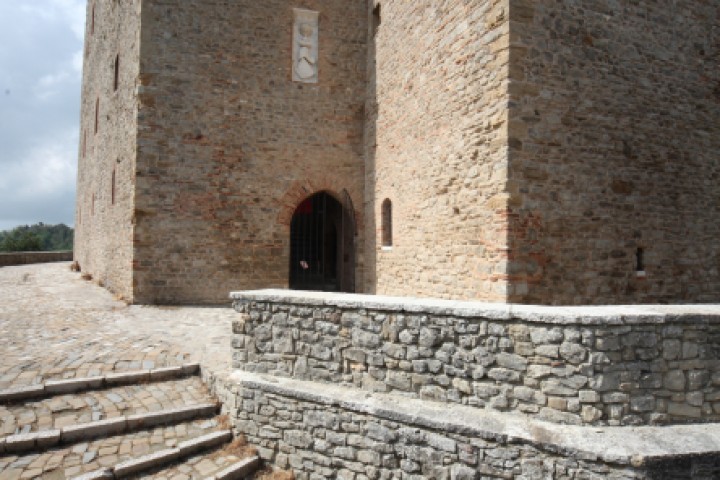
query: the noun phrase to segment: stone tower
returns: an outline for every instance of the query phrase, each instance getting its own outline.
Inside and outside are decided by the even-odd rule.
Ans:
[[[346,224],[361,222],[363,202],[363,111],[365,100],[367,17],[363,1],[304,2],[302,6],[286,1],[127,1],[93,0],[87,5],[90,25],[85,68],[83,130],[89,130],[86,156],[80,160],[78,238],[77,258],[83,268],[131,301],[142,303],[223,303],[232,287],[288,286],[291,220],[296,207],[309,196],[323,191],[352,211]],[[304,63],[314,54],[311,76],[296,78],[307,70],[293,67],[293,47]],[[315,51],[299,52],[304,33],[317,36]],[[362,256],[347,254],[357,278],[362,276]],[[120,57],[120,85],[113,91],[113,59]],[[98,133],[93,130],[95,97],[101,98]],[[112,170],[115,174],[115,206],[110,198]],[[356,227],[351,236],[361,246],[363,232]]]
[[[629,5],[607,0],[577,3],[519,0],[376,0],[230,1],[90,0],[88,6],[78,187],[76,257],[84,270],[130,301],[141,303],[223,303],[230,290],[276,287],[311,288],[385,294],[552,304],[707,302],[720,300],[720,224],[718,220],[720,156],[719,6],[711,0],[639,1]]]

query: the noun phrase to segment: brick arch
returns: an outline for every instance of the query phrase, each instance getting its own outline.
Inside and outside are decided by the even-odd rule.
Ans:
[[[315,194],[324,191],[331,195],[343,204],[343,197],[342,192],[347,189],[342,186],[344,182],[337,178],[329,175],[311,179],[294,180],[290,186],[281,197],[279,201],[280,206],[277,220],[278,224],[283,225],[289,230],[293,215],[299,204],[306,199]],[[356,232],[360,232],[362,227],[362,217],[356,206],[364,204],[359,199],[351,197],[352,204],[354,209],[353,213]]]

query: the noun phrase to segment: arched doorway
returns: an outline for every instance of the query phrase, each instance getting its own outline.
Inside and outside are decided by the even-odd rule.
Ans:
[[[342,205],[339,201],[326,192],[320,192],[306,199],[296,208],[291,221],[290,244],[291,248],[290,261],[290,288],[300,290],[339,291],[350,292],[354,291],[354,219],[348,197],[347,207]]]

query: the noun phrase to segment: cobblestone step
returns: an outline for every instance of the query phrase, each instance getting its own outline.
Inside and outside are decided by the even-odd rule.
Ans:
[[[227,428],[222,417],[216,417],[211,419],[199,420],[152,428],[132,433],[109,436],[71,445],[56,447],[45,451],[20,454],[0,453],[0,480],[16,480],[22,478],[65,479],[112,467],[121,463],[169,449],[175,449],[184,442],[193,442],[200,438],[210,435],[222,435],[223,439],[227,437]],[[186,453],[192,455],[194,450],[188,450],[186,444]]]
[[[67,425],[169,409],[199,403],[213,403],[213,399],[199,382],[191,394],[187,385],[200,380],[192,376],[174,381],[157,379],[173,372],[173,367],[202,364],[202,373],[220,373],[230,369],[232,322],[237,315],[230,308],[128,306],[113,299],[111,294],[71,272],[66,263],[0,268],[0,290],[3,294],[3,307],[0,311],[0,338],[3,344],[0,359],[0,390],[4,394],[0,403],[0,437],[18,433],[61,429]],[[22,477],[60,480],[111,467],[128,460],[175,447],[182,442],[228,428],[227,420],[220,416],[209,419],[189,421],[53,447],[42,452],[0,453],[0,480],[18,480]],[[93,397],[101,406],[101,415],[92,416],[93,411],[80,404],[80,399]],[[226,455],[222,449],[190,455],[201,459]],[[117,403],[103,396],[116,392],[122,399]],[[6,390],[22,390],[30,387],[30,396],[15,392],[7,395]],[[163,468],[181,468],[186,460],[178,461]],[[43,408],[54,402],[56,409],[49,412]],[[144,472],[140,476],[156,474]],[[104,378],[98,385],[97,377]]]
[[[233,437],[231,430],[220,430],[196,438],[178,443],[175,447],[163,449],[141,456],[128,459],[114,465],[85,473],[71,478],[78,480],[111,479],[153,479],[157,480],[184,479],[228,480],[253,478],[262,463],[255,450],[241,442],[228,443]],[[218,448],[225,444],[225,448]]]
[[[5,436],[51,430],[60,430],[70,425],[92,422],[179,408],[189,405],[213,402],[206,387],[198,377],[189,377],[176,380],[123,386],[74,394],[64,394],[40,400],[0,407],[0,437]]]
[[[135,431],[162,425],[174,424],[183,421],[210,416],[217,413],[218,407],[217,403],[206,403],[155,412],[124,416],[111,419],[66,426],[60,429],[42,431],[8,436],[0,439],[0,453],[21,453],[35,451],[42,451],[56,446],[76,443],[94,438]]]
[[[137,477],[145,472],[157,470],[168,464],[194,456],[197,452],[215,448],[231,440],[233,433],[229,430],[223,430],[190,440],[181,442],[175,447],[162,450],[153,453],[123,461],[113,466],[95,471],[75,478],[78,479],[107,478],[122,478]]]
[[[229,480],[249,478],[260,466],[261,462],[257,454],[248,457],[225,453],[221,450],[207,455],[196,455],[188,459],[180,465],[176,465],[138,478],[157,480],[169,480],[173,479],[194,480],[200,479],[211,480]]]
[[[192,375],[196,375],[199,371],[199,363],[190,363],[177,366],[165,367],[153,369],[109,373],[90,377],[55,380],[48,380],[42,383],[25,386],[18,386],[0,390],[0,404],[19,402],[66,393],[73,393],[135,383],[160,381]]]

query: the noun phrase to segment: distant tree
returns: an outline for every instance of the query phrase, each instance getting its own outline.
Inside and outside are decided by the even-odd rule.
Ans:
[[[0,244],[0,251],[12,252],[25,251],[42,251],[42,242],[38,235],[27,230],[14,230],[5,236]]]
[[[0,232],[0,251],[10,252],[19,251],[43,251],[72,250],[73,246],[73,229],[63,224],[55,225],[47,225],[41,223],[31,226],[20,226],[10,231]]]

